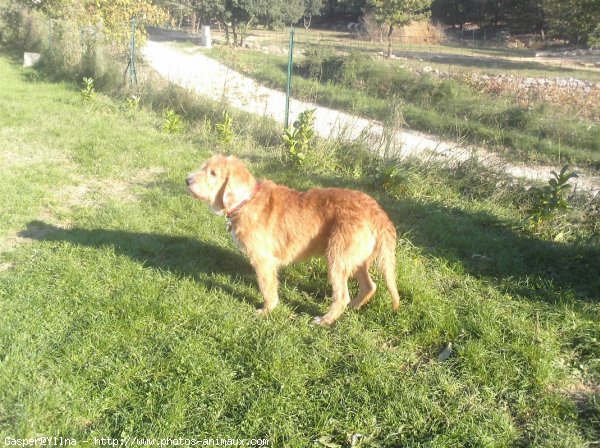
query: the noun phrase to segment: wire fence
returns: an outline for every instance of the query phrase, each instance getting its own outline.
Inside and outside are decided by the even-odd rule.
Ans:
[[[384,30],[366,33],[350,31],[295,28],[295,49],[300,54],[311,48],[329,48],[342,53],[358,52],[373,55],[410,59],[417,62],[429,62],[444,65],[460,65],[466,68],[477,69],[482,67],[494,71],[520,71],[529,74],[543,75],[547,73],[600,81],[600,50],[544,51],[542,48],[549,43],[540,36],[530,35],[515,35],[503,30],[446,30],[432,26],[424,26],[414,31],[398,31],[388,38]],[[266,54],[288,54],[289,30],[280,30],[252,29],[247,32],[243,44],[245,48],[263,51]],[[225,33],[214,27],[212,33],[217,44],[225,43]]]
[[[288,106],[290,96],[324,106],[330,106],[364,118],[384,121],[400,112],[401,122],[414,129],[500,147],[510,147],[523,152],[533,150],[552,155],[579,154],[583,151],[600,151],[600,53],[591,51],[541,54],[522,38],[500,32],[490,32],[453,35],[435,27],[427,28],[423,34],[397,33],[390,37],[378,31],[295,29],[292,36],[290,30],[251,29],[247,31],[241,48],[231,50],[227,45],[224,31],[212,27],[212,44],[217,48],[210,54],[233,68],[287,93],[284,126],[288,127],[290,120]],[[144,24],[133,20],[128,24],[129,34],[118,43],[101,28],[33,16],[28,16],[16,29],[20,34],[11,40],[21,43],[23,51],[42,51],[47,68],[59,75],[79,81],[85,76],[93,77],[98,87],[105,85],[135,85],[138,81],[137,64],[143,42],[140,38]],[[200,36],[180,30],[150,29],[150,38],[169,42],[178,41],[193,47],[201,41]],[[506,43],[517,40],[522,43],[512,48]],[[198,73],[198,79],[211,74]]]
[[[539,45],[540,36],[516,36],[501,30],[444,31],[437,27],[424,26],[425,34],[396,33],[389,38],[384,33],[372,32],[368,34],[347,30],[317,30],[301,28],[294,29],[293,50],[294,67],[287,67],[287,72],[296,77],[303,60],[336,54],[340,59],[354,55],[364,55],[417,74],[426,74],[439,79],[454,79],[467,84],[485,94],[503,94],[511,96],[516,103],[529,107],[532,103],[545,101],[571,110],[587,119],[600,121],[600,51],[576,50],[558,52],[544,51],[533,48]],[[290,30],[253,29],[248,31],[237,54],[256,53],[262,60],[271,60],[273,65],[287,64],[290,57]],[[217,28],[212,28],[213,43],[222,48],[227,48],[225,33]],[[195,37],[190,34],[172,35],[176,39],[195,41]],[[233,61],[239,58],[234,50],[228,57]],[[255,57],[254,65],[258,64]]]
[[[435,29],[424,35],[400,34],[391,36],[355,35],[349,32],[298,29],[275,31],[263,29],[248,30],[241,48],[228,49],[224,31],[212,30],[213,43],[219,48],[210,54],[233,68],[287,93],[284,124],[287,129],[290,96],[323,106],[340,109],[360,117],[387,122],[391,117],[400,116],[394,123],[441,136],[502,148],[509,148],[517,154],[539,153],[541,158],[558,162],[577,159],[596,163],[598,156],[584,154],[600,150],[600,53],[592,51],[576,51],[560,54],[542,53],[525,46],[510,48],[497,37],[487,33],[486,42],[476,39],[465,43],[464,39],[445,36]],[[170,36],[175,40],[195,40],[184,33]]]

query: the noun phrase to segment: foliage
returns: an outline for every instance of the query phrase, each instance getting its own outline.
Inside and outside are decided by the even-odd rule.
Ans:
[[[175,134],[180,133],[184,130],[185,126],[182,117],[171,108],[167,108],[164,112],[163,116],[164,118],[162,126],[162,131],[169,134]]]
[[[434,0],[432,4],[432,14],[435,19],[449,25],[458,25],[461,29],[467,22],[476,23],[483,27],[492,27],[496,28],[500,26],[527,31],[539,30],[543,25],[543,6],[540,1],[534,0],[525,1],[521,0],[497,0],[493,1],[481,0]]]
[[[565,36],[577,43],[586,43],[589,37],[594,31],[600,22],[600,2],[595,0],[563,0],[559,1],[545,1],[544,6],[546,18],[552,34],[559,36]]]
[[[569,166],[565,165],[558,174],[554,171],[551,172],[552,176],[547,185],[542,188],[536,187],[532,188],[533,198],[533,203],[531,208],[528,213],[528,221],[531,229],[537,231],[559,211],[569,209],[569,203],[566,194],[572,186],[567,182],[571,179],[579,176],[574,172],[568,172]]]
[[[231,113],[228,111],[224,111],[222,115],[222,121],[216,124],[215,127],[217,131],[220,140],[224,143],[230,143],[233,139],[234,134],[233,131],[233,119]]]
[[[407,25],[414,21],[422,21],[427,20],[430,16],[430,8],[432,0],[371,0],[371,5],[374,9],[375,13],[375,18],[378,23],[387,25],[389,27],[388,34],[388,57],[392,56],[391,55],[392,35],[395,28]]]
[[[97,26],[101,23],[103,31],[113,44],[115,48],[119,48],[122,52],[126,52],[131,36],[131,25],[130,21],[133,17],[138,19],[139,24],[136,28],[136,38],[142,46],[146,38],[145,25],[158,25],[164,23],[167,19],[167,14],[163,9],[158,7],[149,0],[121,0],[117,2],[110,0],[87,0],[79,1],[49,0],[40,2],[27,0],[11,0],[11,3],[19,5],[24,8],[32,8],[40,10],[53,19],[74,21],[81,25]]]
[[[600,24],[598,24],[593,33],[589,36],[588,41],[589,46],[592,48],[600,48]]]
[[[80,93],[82,100],[87,101],[91,100],[95,94],[94,80],[93,78],[84,77],[82,80],[83,87],[80,91]]]
[[[315,109],[310,110],[306,110],[300,114],[297,121],[293,123],[293,129],[288,128],[284,131],[283,138],[284,144],[287,150],[287,154],[296,165],[303,165],[305,158],[311,150],[314,136],[314,119]]]

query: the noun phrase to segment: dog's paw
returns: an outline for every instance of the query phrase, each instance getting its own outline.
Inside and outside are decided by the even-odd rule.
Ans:
[[[313,319],[313,324],[321,326],[326,326],[331,325],[332,322],[324,316],[318,316]]]
[[[256,315],[259,316],[265,316],[269,314],[271,312],[267,309],[265,308],[261,308],[256,310]]]

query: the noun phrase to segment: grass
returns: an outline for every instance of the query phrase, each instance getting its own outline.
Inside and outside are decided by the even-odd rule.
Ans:
[[[234,142],[223,144],[212,126],[221,106],[205,102],[187,109],[190,126],[182,135],[161,133],[163,99],[145,96],[143,103],[159,110],[125,111],[122,101],[97,94],[92,101],[82,102],[76,85],[48,83],[3,53],[0,57],[0,120],[2,171],[0,178],[0,371],[0,434],[5,437],[61,436],[75,438],[80,445],[94,437],[193,438],[268,438],[271,446],[351,446],[391,446],[584,446],[598,441],[600,359],[599,250],[596,203],[574,198],[574,209],[554,221],[546,237],[526,234],[521,227],[525,190],[473,163],[454,169],[411,161],[404,162],[391,190],[381,188],[381,162],[360,147],[328,141],[307,159],[305,172],[282,163],[276,127],[248,116],[234,115]],[[262,302],[251,267],[231,242],[222,219],[187,195],[182,179],[213,151],[233,152],[247,159],[254,173],[294,187],[344,186],[366,190],[382,203],[398,227],[398,283],[402,298],[402,311],[393,313],[383,287],[362,312],[347,312],[332,328],[318,328],[309,322],[326,309],[329,293],[324,262],[315,260],[285,269],[281,275],[281,305],[271,317],[261,319],[254,314]],[[454,351],[446,361],[437,357],[450,342]],[[568,234],[560,243],[547,238],[560,230]]]
[[[292,93],[295,97],[382,121],[388,121],[390,116],[400,114],[410,128],[432,133],[448,138],[459,139],[497,149],[513,160],[558,164],[566,162],[596,167],[600,166],[600,127],[597,123],[559,110],[554,106],[532,101],[528,104],[523,104],[510,95],[494,97],[482,93],[458,81],[451,79],[438,80],[430,76],[421,76],[403,68],[398,63],[374,60],[359,54],[343,56],[319,49],[303,57],[297,57],[295,63],[295,75],[292,82]],[[285,89],[287,71],[287,58],[283,56],[266,57],[262,52],[244,51],[233,52],[216,48],[210,53],[223,62],[269,86],[279,89]]]

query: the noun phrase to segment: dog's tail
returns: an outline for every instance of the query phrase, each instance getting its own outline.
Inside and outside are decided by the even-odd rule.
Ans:
[[[396,260],[395,256],[396,240],[396,230],[391,221],[388,220],[379,230],[378,247],[378,266],[383,275],[387,287],[391,295],[393,307],[395,310],[399,308],[400,304],[399,296],[396,284]]]

